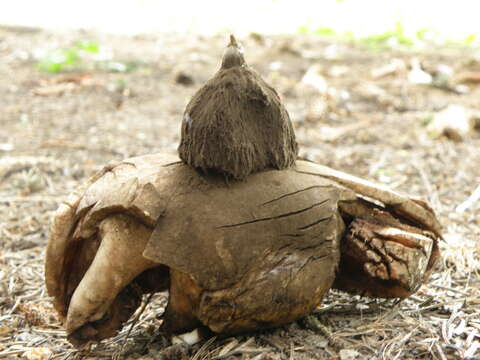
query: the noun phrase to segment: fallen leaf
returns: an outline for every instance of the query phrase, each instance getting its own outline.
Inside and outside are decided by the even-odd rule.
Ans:
[[[328,84],[324,77],[320,74],[321,68],[319,65],[312,65],[307,71],[303,77],[301,81],[304,84],[312,87],[322,94],[326,93],[328,89]]]
[[[39,347],[37,348],[32,348],[23,353],[23,357],[28,360],[41,360],[49,358],[53,353],[53,351],[49,348],[43,347]]]
[[[408,74],[408,81],[413,84],[430,84],[432,81],[432,76],[428,73],[423,70],[418,59],[415,58],[411,60],[411,69],[409,73]]]
[[[406,65],[404,61],[400,59],[391,59],[393,60],[389,63],[383,66],[373,69],[371,72],[372,77],[375,79],[381,78],[395,73],[399,71],[404,70],[406,69]]]
[[[55,85],[39,87],[39,88],[33,90],[33,94],[41,96],[45,96],[58,95],[62,94],[66,92],[70,92],[78,87],[73,83],[61,83],[59,84],[55,84]]]
[[[59,95],[68,92],[79,89],[82,87],[91,87],[100,83],[94,79],[91,74],[76,74],[74,75],[63,75],[59,76],[49,79],[40,81],[40,86],[33,90],[33,94],[41,96]]]
[[[457,75],[456,80],[458,83],[475,84],[480,84],[480,72],[465,72]]]
[[[46,80],[43,81],[43,85],[55,84],[66,83],[77,83],[83,86],[89,86],[93,84],[94,84],[93,78],[91,74],[85,73],[84,74],[62,75]]]
[[[433,139],[441,136],[445,136],[450,139],[456,141],[462,141],[463,137],[469,134],[474,129],[475,121],[471,110],[459,105],[451,104],[448,107],[434,115],[432,120],[427,127],[427,131]]]

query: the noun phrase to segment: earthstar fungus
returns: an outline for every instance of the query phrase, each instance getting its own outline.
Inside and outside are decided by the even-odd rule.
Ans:
[[[170,334],[187,332],[198,327],[207,327],[213,332],[231,334],[274,327],[299,319],[315,309],[329,289],[333,287],[355,294],[389,298],[404,298],[415,292],[433,270],[439,254],[440,225],[428,204],[397,193],[383,186],[310,162],[296,160],[297,146],[290,119],[276,92],[246,65],[233,36],[223,58],[221,69],[193,98],[185,111],[179,157],[162,154],[151,154],[128,159],[106,167],[71,195],[58,209],[53,220],[46,254],[45,279],[48,292],[65,326],[69,340],[77,347],[114,336],[139,306],[143,294],[168,290],[169,297],[162,324],[163,329]],[[222,178],[209,173],[219,173],[237,180],[226,183]]]

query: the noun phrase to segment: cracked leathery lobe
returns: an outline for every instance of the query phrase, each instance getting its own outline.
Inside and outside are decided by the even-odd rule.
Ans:
[[[431,235],[423,230],[401,221],[390,214],[378,208],[373,208],[372,214],[354,219],[348,226],[341,247],[340,273],[336,280],[334,286],[344,290],[365,295],[387,297],[405,297],[417,290],[418,286],[429,273],[432,266],[431,258],[435,256],[435,246]]]
[[[243,181],[231,180],[227,185],[221,176],[207,178],[175,158],[156,154],[129,159],[134,166],[122,164],[107,172],[63,208],[64,218],[58,219],[47,252],[47,286],[49,293],[62,308],[76,307],[83,320],[67,324],[71,341],[77,344],[103,339],[115,333],[136,306],[137,292],[129,293],[131,284],[142,293],[155,290],[155,284],[162,280],[162,289],[170,288],[169,314],[164,328],[173,333],[201,325],[209,327],[212,331],[232,334],[278,326],[306,315],[316,307],[335,280],[335,286],[350,292],[380,296],[404,297],[415,291],[431,271],[438,252],[434,227],[421,227],[416,219],[424,219],[423,223],[436,223],[429,215],[406,216],[418,207],[430,211],[420,204],[400,195],[368,188],[369,184],[362,183],[367,197],[345,186],[352,177],[336,173],[319,165],[298,161],[295,167],[281,171],[269,170],[253,174]],[[77,286],[94,256],[109,258],[99,245],[99,229],[112,218],[119,227],[130,221],[142,230],[135,230],[137,246],[133,246],[126,237],[117,240],[126,244],[123,263],[130,268],[142,256],[152,268],[141,273],[116,293],[101,289],[101,279],[112,276],[117,264],[90,277],[90,286]],[[386,273],[387,280],[380,280],[365,270],[362,256],[370,250],[369,264],[383,264],[391,260],[394,271],[407,264],[408,269],[394,279],[394,272]],[[71,293],[78,290],[86,295],[96,286],[98,309],[70,301]],[[64,263],[66,272],[80,270],[75,274],[61,274],[56,269],[57,263]],[[360,244],[368,244],[359,251],[349,252],[348,246]],[[397,204],[395,212],[389,213],[387,204]],[[139,278],[151,274],[146,286]],[[340,184],[333,179],[340,175],[346,179]],[[340,238],[342,234],[342,256],[340,261]],[[67,289],[67,296],[61,295],[61,287]],[[79,254],[77,265],[72,251]],[[346,268],[346,262],[359,267]],[[118,273],[124,283],[129,279]],[[226,224],[238,225],[231,227],[221,227]],[[353,284],[344,280],[353,279]]]
[[[329,200],[330,199],[326,199],[326,200],[316,203],[306,208],[301,209],[278,215],[270,217],[251,220],[240,223],[235,224],[223,225],[218,228],[228,228],[246,225],[253,224],[259,222],[274,220],[283,218],[285,217],[297,215],[312,209],[315,207],[323,205],[323,204]],[[328,219],[330,218],[324,218],[326,219],[322,219],[318,222],[324,221],[323,220]],[[303,228],[298,228],[299,231]],[[309,224],[307,227],[310,226]]]

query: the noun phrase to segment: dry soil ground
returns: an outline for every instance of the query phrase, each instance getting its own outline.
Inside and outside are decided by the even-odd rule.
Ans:
[[[443,136],[434,140],[427,130],[435,114],[451,103],[476,111],[480,110],[480,87],[473,78],[458,92],[456,88],[465,72],[480,72],[480,52],[473,49],[430,49],[419,53],[395,51],[374,52],[358,45],[338,44],[305,35],[269,37],[255,35],[242,39],[248,60],[281,94],[295,124],[302,156],[365,178],[386,183],[394,189],[427,199],[435,209],[444,227],[445,240],[441,245],[443,257],[437,273],[412,297],[400,303],[360,298],[333,291],[325,300],[318,316],[330,334],[312,332],[300,322],[268,332],[218,339],[183,350],[186,356],[164,351],[166,345],[156,331],[165,301],[165,294],[160,294],[148,306],[122,348],[127,328],[115,338],[84,351],[77,351],[70,346],[53,312],[43,284],[43,261],[50,220],[58,204],[76,187],[110,161],[151,152],[175,152],[183,109],[193,92],[217,70],[227,34],[209,39],[176,34],[127,37],[109,36],[84,32],[56,34],[28,29],[0,28],[0,358],[55,359],[96,359],[122,355],[129,359],[181,358],[210,359],[321,359],[325,358],[418,359],[480,358],[480,201],[473,202],[464,212],[457,212],[456,207],[468,199],[480,183],[480,134],[474,130],[457,142]],[[42,49],[65,48],[84,39],[111,49],[111,56],[106,60],[86,58],[74,71],[52,75],[36,69],[37,57]],[[436,86],[415,84],[407,79],[413,57],[419,59],[424,69],[437,76]],[[321,75],[327,86],[317,76],[309,77],[317,88],[300,81],[308,69]],[[112,68],[122,69],[112,61],[133,67],[129,72],[112,72]],[[439,65],[447,66],[454,73],[451,77]]]

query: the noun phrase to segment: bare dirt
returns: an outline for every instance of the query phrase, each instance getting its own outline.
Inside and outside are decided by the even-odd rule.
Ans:
[[[438,271],[415,295],[400,303],[355,297],[339,292],[330,292],[315,316],[276,330],[227,338],[215,338],[188,348],[169,348],[157,330],[166,300],[163,293],[154,297],[125,341],[129,325],[115,338],[83,351],[76,350],[69,344],[52,308],[43,284],[43,261],[50,220],[57,206],[74,189],[107,163],[136,155],[155,152],[176,153],[184,107],[197,89],[217,71],[228,34],[211,38],[173,34],[134,36],[110,36],[86,32],[56,34],[30,29],[0,28],[0,359],[91,359],[119,357],[131,359],[183,358],[206,359],[413,359],[474,359],[480,357],[480,201],[473,201],[463,213],[455,210],[480,186],[480,134],[476,129],[454,142],[456,136],[433,138],[427,129],[434,115],[450,104],[457,104],[473,111],[480,111],[480,85],[471,79],[466,85],[460,84],[462,74],[480,72],[480,53],[478,49],[450,48],[427,49],[421,52],[391,51],[374,52],[360,45],[340,44],[304,35],[266,37],[256,34],[240,40],[246,49],[246,59],[281,95],[294,123],[302,157],[372,180],[385,183],[396,190],[428,200],[437,213],[444,228],[445,241],[441,243],[442,259]],[[98,60],[86,61],[73,71],[53,75],[37,70],[35,55],[40,48],[67,47],[80,40],[91,40],[111,49],[114,61],[134,66],[131,72],[111,72]],[[441,64],[454,72],[448,84],[418,85],[407,80],[413,58],[418,59],[425,70],[434,75]],[[302,82],[302,76],[315,65],[329,88],[324,91],[317,77],[317,89]],[[397,64],[394,71],[379,77],[372,75],[393,62]],[[465,86],[457,92],[457,84]]]

